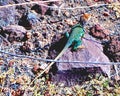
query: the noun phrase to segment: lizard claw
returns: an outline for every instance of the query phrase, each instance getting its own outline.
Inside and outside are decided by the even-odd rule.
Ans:
[[[78,45],[78,49],[85,49],[85,46],[84,45],[80,45],[79,47]]]
[[[85,49],[85,46],[83,45],[81,45],[75,48],[74,46],[73,51],[75,51],[79,49]]]

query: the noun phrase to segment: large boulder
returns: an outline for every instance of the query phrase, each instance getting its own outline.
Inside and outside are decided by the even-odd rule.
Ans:
[[[86,33],[85,38],[86,38],[88,39],[83,39],[83,45],[86,47],[83,49],[78,49],[77,51],[73,51],[73,53],[70,49],[70,48],[67,50],[59,60],[62,61],[74,61],[89,62],[102,62],[100,63],[102,64],[94,64],[78,63],[57,63],[58,70],[69,70],[73,68],[79,68],[83,67],[81,68],[90,67],[100,67],[103,71],[105,73],[109,76],[110,76],[110,65],[103,65],[102,63],[108,62],[110,62],[106,55],[103,53],[103,49],[101,44],[99,43],[93,38],[87,34]]]

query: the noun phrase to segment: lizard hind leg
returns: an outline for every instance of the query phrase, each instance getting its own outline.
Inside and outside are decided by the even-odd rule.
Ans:
[[[86,47],[82,45],[82,41],[80,40],[74,42],[73,50],[82,49]]]

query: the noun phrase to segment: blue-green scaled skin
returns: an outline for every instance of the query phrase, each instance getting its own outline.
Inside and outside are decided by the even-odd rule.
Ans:
[[[80,24],[77,24],[73,26],[71,30],[71,34],[70,35],[67,33],[65,34],[68,39],[68,40],[64,48],[62,49],[64,50],[69,47],[73,44],[73,50],[76,50],[82,43],[82,38],[84,35],[85,34],[84,29]]]
[[[77,24],[73,26],[71,30],[71,34],[69,35],[70,34],[66,33],[66,38],[67,36],[68,40],[65,46],[61,52],[59,54],[54,60],[55,61],[59,59],[72,44],[73,44],[73,50],[76,50],[82,43],[82,37],[83,37],[85,33],[84,28],[79,24]],[[46,72],[48,69],[49,71],[49,69],[54,63],[55,62],[51,62],[47,67],[46,70],[45,68],[43,72]]]

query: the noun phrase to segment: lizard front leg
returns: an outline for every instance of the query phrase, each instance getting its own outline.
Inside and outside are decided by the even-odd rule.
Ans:
[[[64,34],[67,39],[69,38],[70,34],[68,32],[64,32],[66,33]]]
[[[84,47],[86,46],[82,45],[82,41],[80,40],[74,42],[73,50],[81,49],[86,48]]]

